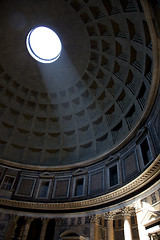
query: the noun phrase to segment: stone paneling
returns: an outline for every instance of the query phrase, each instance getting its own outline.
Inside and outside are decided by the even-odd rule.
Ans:
[[[94,170],[94,172],[89,174],[89,192],[91,193],[95,193],[101,191],[103,191],[104,187],[104,174],[103,170],[100,170],[96,172]]]
[[[124,180],[126,180],[133,177],[136,173],[138,173],[139,170],[138,167],[136,156],[134,151],[132,152],[122,160],[124,175]]]
[[[54,199],[55,198],[68,198],[69,192],[70,183],[70,179],[63,180],[61,179],[56,179],[55,182],[53,194]]]
[[[16,192],[16,195],[21,195],[27,197],[31,197],[33,192],[33,190],[35,183],[35,179],[31,178],[26,178],[24,177],[20,179]]]

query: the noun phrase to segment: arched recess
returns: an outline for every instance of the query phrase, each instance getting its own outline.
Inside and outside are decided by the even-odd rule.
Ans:
[[[60,235],[60,239],[63,240],[84,240],[86,239],[82,236],[81,236],[75,232],[71,230],[67,230],[69,231],[66,231]]]

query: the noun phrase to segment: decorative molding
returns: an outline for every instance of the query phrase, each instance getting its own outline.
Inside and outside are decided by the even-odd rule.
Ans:
[[[132,212],[133,212],[133,208],[129,207],[124,207],[120,209],[122,215],[125,216],[131,216]]]
[[[25,218],[26,224],[30,225],[34,219],[33,217],[25,216]]]
[[[47,224],[48,223],[50,219],[48,218],[41,218],[42,224]]]
[[[5,199],[0,199],[0,204],[6,206],[10,206],[18,208],[34,209],[45,210],[68,210],[72,211],[72,209],[78,209],[96,206],[103,204],[105,204],[114,200],[118,200],[118,199],[134,192],[144,186],[157,176],[160,174],[160,154],[151,165],[138,177],[129,183],[122,187],[110,193],[101,196],[86,200],[80,201],[69,202],[59,203],[60,202],[52,203],[48,203],[30,202],[13,200]]]
[[[93,215],[91,216],[90,217],[90,223],[95,223],[100,224],[101,219],[100,215]]]
[[[61,218],[55,218],[55,222],[56,226],[61,226],[63,219]]]
[[[104,214],[104,218],[107,220],[114,220],[114,216],[116,215],[116,212],[110,211],[105,213]]]
[[[89,172],[86,170],[77,169],[74,173],[73,171],[73,176],[77,176],[87,174]]]
[[[49,178],[54,178],[54,174],[53,174],[49,172],[45,172],[39,175],[40,178],[46,178],[44,179]]]
[[[14,214],[10,214],[9,217],[9,221],[15,223],[17,222],[18,218],[18,216]]]
[[[111,155],[107,160],[107,161],[106,165],[110,164],[112,160],[113,161],[118,161],[120,158],[120,154],[116,154],[118,155]]]

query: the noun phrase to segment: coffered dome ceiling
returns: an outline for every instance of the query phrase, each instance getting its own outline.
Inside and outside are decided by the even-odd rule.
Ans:
[[[136,126],[142,115],[148,99],[152,77],[152,46],[148,26],[139,1],[133,0],[61,0],[53,0],[41,1],[31,0],[17,1],[1,0],[0,5],[0,112],[0,149],[1,159],[22,163],[44,166],[59,166],[97,159],[109,152],[122,142]],[[31,57],[27,51],[25,42],[28,32],[35,27],[44,25],[52,29],[60,36],[62,44],[62,52],[60,57],[56,62],[49,64],[38,63]]]

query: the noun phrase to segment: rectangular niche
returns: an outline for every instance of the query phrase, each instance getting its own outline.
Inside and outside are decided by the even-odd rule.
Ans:
[[[36,181],[36,178],[28,177],[23,176],[23,177],[20,178],[15,194],[17,196],[32,197]]]
[[[139,169],[139,167],[136,154],[135,151],[131,151],[133,152],[128,153],[128,155],[124,157],[124,159],[122,161],[123,175],[124,181],[128,180],[135,176],[137,173],[138,175]]]
[[[117,163],[113,165],[108,168],[108,177],[109,187],[113,187],[118,185],[119,183],[119,172],[118,163]]]
[[[55,179],[54,187],[53,192],[53,198],[68,198],[69,196],[70,187],[70,183],[71,179],[69,178],[70,179],[66,178],[66,180],[64,176],[63,179]]]
[[[74,180],[73,191],[73,196],[76,197],[84,196],[84,192],[85,188],[84,190],[85,186],[85,178],[81,176],[78,176],[80,177],[76,177]]]
[[[36,198],[40,198],[47,199],[48,197],[51,184],[51,180],[40,180],[36,196]]]
[[[146,166],[151,162],[153,158],[151,149],[147,136],[140,144],[140,150],[143,162],[143,165]]]

